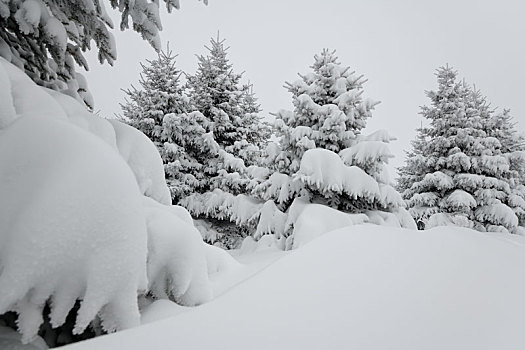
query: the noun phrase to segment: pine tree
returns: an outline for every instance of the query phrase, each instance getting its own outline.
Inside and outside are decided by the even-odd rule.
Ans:
[[[276,114],[275,128],[279,143],[268,148],[266,163],[274,171],[270,176],[254,187],[253,194],[265,200],[271,199],[279,204],[282,210],[286,210],[295,197],[306,196],[310,201],[320,201],[337,208],[355,212],[378,209],[387,210],[398,207],[402,202],[400,196],[390,186],[385,164],[391,156],[387,144],[392,139],[386,132],[378,132],[368,136],[362,135],[361,132],[377,103],[362,97],[364,80],[362,75],[357,75],[339,63],[334,51],[325,50],[315,56],[311,74],[300,75],[300,79],[285,86],[292,95],[294,111],[282,110]],[[345,180],[343,173],[351,172],[355,182]],[[330,151],[329,153],[316,151],[319,149]],[[330,170],[337,174],[330,177]],[[361,180],[363,185],[356,185]]]
[[[91,48],[92,39],[97,45],[99,62],[112,64],[116,58],[116,48],[114,39],[108,28],[113,29],[113,24],[105,9],[104,1],[83,0],[79,1],[35,0],[9,0],[0,2],[0,55],[26,72],[37,84],[64,92],[86,103],[89,107],[93,108],[93,101],[84,78],[75,71],[75,63],[87,70],[88,64],[82,53]],[[160,50],[160,41],[158,32],[161,28],[158,1],[151,2],[146,0],[118,1],[110,0],[109,4],[114,9],[118,9],[122,14],[120,26],[121,30],[129,28],[129,18],[131,17],[132,27],[157,50]],[[164,0],[169,13],[174,8],[178,8],[178,0]]]
[[[199,154],[207,150],[204,143],[197,144],[206,132],[202,125],[206,120],[195,113],[187,114],[190,109],[189,101],[184,91],[184,83],[181,79],[183,72],[176,67],[176,56],[169,48],[165,52],[161,50],[156,60],[147,60],[145,64],[141,63],[142,71],[139,82],[141,89],[133,88],[124,91],[128,97],[125,104],[121,105],[125,119],[129,124],[141,131],[152,140],[157,147],[165,165],[166,178],[174,203],[200,186],[199,180],[195,175],[202,167],[194,157],[191,151],[196,150]]]
[[[425,222],[435,214],[445,214],[448,219],[456,224],[482,230],[516,232],[525,203],[518,193],[521,162],[524,155],[519,149],[519,140],[513,136],[512,127],[508,113],[496,114],[479,91],[475,90],[463,81],[457,81],[457,72],[448,66],[439,68],[437,72],[438,89],[427,93],[432,105],[421,107],[421,114],[430,121],[429,126],[420,129],[418,138],[413,144],[414,150],[408,154],[406,165],[401,169],[399,185],[408,204],[411,213],[417,221]]]
[[[141,89],[137,89],[133,85],[130,89],[124,90],[127,96],[126,103],[121,106],[125,117],[129,120],[129,124],[143,132],[160,148],[163,142],[162,127],[164,116],[171,113],[179,114],[188,112],[190,108],[189,101],[184,92],[184,83],[180,80],[183,72],[176,67],[176,56],[168,47],[166,51],[161,51],[156,60],[146,60],[146,63],[140,63],[142,70],[139,81]]]
[[[259,115],[260,108],[251,89],[251,85],[241,84],[242,74],[235,73],[232,66],[227,57],[227,49],[224,45],[224,40],[211,38],[211,47],[206,47],[209,52],[208,56],[198,55],[198,68],[196,74],[188,78],[188,86],[190,93],[190,99],[195,109],[200,112],[209,120],[210,130],[219,146],[229,152],[238,155],[248,164],[253,164],[259,149],[265,145],[269,132],[269,128]]]
[[[204,220],[203,227],[213,230],[213,234],[203,232],[203,238],[210,243],[216,243],[228,248],[235,247],[247,233],[246,227],[239,227],[232,223],[238,221],[235,210],[228,208],[234,196],[249,194],[248,185],[250,181],[247,167],[256,165],[259,161],[261,148],[265,146],[271,130],[260,115],[260,109],[250,84],[241,84],[242,74],[235,73],[227,57],[227,49],[224,45],[224,40],[211,39],[211,46],[207,48],[210,54],[198,56],[198,68],[195,75],[189,77],[187,86],[189,90],[190,101],[194,110],[201,115],[200,124],[205,132],[208,144],[213,144],[213,150],[202,153],[197,158],[202,166],[198,177],[203,185],[196,189],[195,193],[182,199],[179,203],[190,211],[194,217]]]

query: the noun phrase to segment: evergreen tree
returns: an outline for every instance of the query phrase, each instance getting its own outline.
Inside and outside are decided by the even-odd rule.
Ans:
[[[244,163],[222,149],[214,139],[209,119],[197,111],[189,112],[192,108],[184,89],[185,85],[182,79],[183,72],[176,68],[176,57],[169,49],[165,52],[160,52],[156,60],[147,60],[142,66],[142,71],[139,83],[140,89],[133,87],[125,91],[128,97],[127,101],[122,107],[125,120],[131,125],[140,130],[150,138],[157,147],[164,163],[166,178],[174,204],[192,193],[203,193],[216,188],[222,188],[236,194],[242,192],[243,181],[239,174],[244,172]]]
[[[212,132],[215,140],[222,149],[239,156],[248,164],[254,164],[260,148],[265,145],[269,132],[269,128],[259,115],[260,110],[250,85],[240,83],[242,75],[234,72],[232,66],[227,57],[227,49],[224,45],[224,40],[211,38],[211,47],[206,47],[209,52],[208,56],[198,55],[198,68],[196,74],[188,78],[188,86],[190,93],[190,99],[195,110],[201,112],[209,121],[210,131]]]
[[[227,57],[227,49],[224,45],[224,40],[211,39],[211,46],[207,48],[210,54],[198,56],[198,68],[195,75],[189,77],[187,86],[192,107],[201,117],[199,123],[205,133],[209,145],[214,144],[213,151],[202,152],[196,158],[202,166],[198,178],[203,185],[195,189],[195,193],[182,199],[179,203],[187,208],[194,217],[203,220],[201,227],[207,227],[207,232],[203,232],[203,238],[210,243],[216,243],[228,248],[235,247],[247,233],[247,228],[232,224],[238,221],[235,210],[228,209],[232,196],[249,194],[248,185],[250,181],[248,167],[254,166],[259,162],[261,148],[265,146],[271,130],[260,115],[260,109],[250,84],[241,84],[242,74],[235,73]]]
[[[378,132],[365,137],[361,132],[377,103],[362,98],[364,79],[339,63],[334,51],[325,50],[314,57],[312,72],[306,75],[300,75],[300,79],[293,83],[286,83],[286,87],[292,95],[294,111],[281,110],[276,115],[275,128],[279,143],[268,148],[266,163],[273,171],[271,175],[254,186],[253,193],[264,200],[272,199],[277,202],[282,210],[286,210],[295,197],[304,196],[313,201],[320,201],[337,208],[355,212],[378,209],[387,210],[398,207],[402,202],[398,193],[390,187],[384,164],[391,156],[387,144],[392,139],[384,132]],[[351,172],[355,178],[344,180],[345,172]],[[315,149],[323,149],[331,152],[312,152]],[[314,174],[317,168],[322,174]],[[333,171],[334,175],[330,176],[329,171]]]
[[[176,57],[168,48],[166,52],[161,51],[156,60],[147,60],[145,64],[141,63],[142,71],[139,82],[141,89],[133,87],[124,91],[128,97],[125,104],[121,105],[125,119],[129,124],[141,131],[152,140],[157,147],[165,165],[166,178],[174,201],[177,202],[181,197],[190,193],[201,185],[195,175],[201,167],[191,154],[190,150],[196,149],[200,152],[205,152],[206,148],[204,143],[195,145],[205,132],[201,124],[205,122],[205,118],[199,118],[198,114],[187,114],[190,108],[189,101],[184,92],[184,84],[181,80],[182,72],[176,66]]]
[[[180,114],[188,112],[190,108],[189,101],[184,92],[184,83],[180,80],[183,72],[176,67],[176,56],[169,48],[165,51],[161,51],[156,60],[146,60],[146,64],[140,63],[142,70],[139,81],[141,89],[138,89],[133,86],[129,89],[124,91],[128,97],[125,104],[121,105],[124,115],[129,120],[129,124],[143,132],[160,148],[163,142],[162,127],[164,116],[171,113]]]
[[[427,93],[432,105],[421,107],[421,114],[430,121],[430,125],[419,130],[417,139],[412,145],[415,149],[407,155],[406,165],[401,168],[399,186],[414,218],[418,221],[425,222],[435,214],[444,214],[454,223],[484,231],[487,230],[516,231],[525,206],[520,189],[520,170],[524,154],[519,148],[520,141],[515,135],[508,113],[496,114],[481,94],[464,82],[458,81],[456,71],[447,66],[437,70],[438,89]]]
[[[79,1],[35,0],[9,0],[0,2],[0,55],[23,70],[37,83],[46,87],[65,92],[93,107],[93,101],[83,77],[75,72],[75,62],[81,67],[88,69],[88,65],[82,53],[91,48],[91,42],[94,41],[98,50],[98,58],[101,63],[107,62],[111,65],[116,58],[116,48],[114,39],[108,28],[113,28],[113,24],[105,9],[104,1],[83,0]],[[158,32],[161,28],[158,1],[151,2],[146,0],[118,1],[112,0],[108,2],[113,9],[118,9],[122,14],[120,26],[121,30],[129,28],[129,18],[131,17],[132,27],[157,50],[161,50]],[[178,0],[164,0],[169,13],[174,8],[178,8]]]

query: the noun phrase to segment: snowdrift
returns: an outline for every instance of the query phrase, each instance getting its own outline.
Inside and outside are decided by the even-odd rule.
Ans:
[[[88,112],[74,98],[37,86],[21,71],[0,57],[0,315],[12,310],[18,314],[18,327],[24,343],[33,340],[44,320],[42,314],[46,302],[50,308],[49,321],[53,327],[61,326],[77,301],[81,301],[73,333],[81,333],[94,319],[100,319],[102,328],[109,332],[139,325],[140,319],[137,297],[149,292],[159,298],[167,298],[185,305],[195,305],[208,301],[212,296],[207,266],[216,270],[228,265],[228,257],[210,251],[203,242],[186,210],[171,204],[169,192],[165,181],[161,158],[150,140],[138,131],[117,121],[107,121]]]
[[[366,224],[348,227],[328,233],[291,252],[250,279],[238,285],[218,299],[169,319],[69,346],[70,350],[124,348],[128,349],[163,348],[176,344],[179,348],[196,349],[395,349],[402,350],[441,349],[524,349],[525,334],[521,331],[525,312],[525,281],[521,277],[525,264],[525,240],[518,236],[482,233],[462,228],[441,227],[425,231],[417,231]]]

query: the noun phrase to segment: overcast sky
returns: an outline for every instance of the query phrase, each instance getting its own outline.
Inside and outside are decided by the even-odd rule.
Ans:
[[[525,128],[524,84],[525,80],[525,0],[474,1],[448,0],[435,1],[413,0],[327,0],[319,1],[297,0],[209,0],[208,7],[196,0],[182,0],[180,10],[167,15],[164,7],[161,11],[164,29],[161,34],[164,48],[168,40],[174,52],[178,54],[177,66],[188,73],[193,73],[197,65],[195,54],[205,54],[209,39],[216,36],[218,30],[229,48],[229,57],[237,72],[244,72],[244,78],[252,82],[265,116],[280,109],[292,109],[290,94],[283,87],[284,82],[297,80],[297,73],[307,73],[315,55],[325,48],[336,49],[341,63],[367,78],[364,96],[381,101],[368,123],[367,132],[385,128],[399,139],[390,146],[396,157],[390,162],[392,168],[403,163],[404,153],[422,120],[418,107],[429,102],[424,91],[436,88],[435,69],[447,63],[459,71],[459,76],[476,85],[495,107],[510,108],[520,130]],[[86,75],[98,110],[105,116],[121,113],[119,103],[124,102],[124,93],[120,90],[138,84],[140,69],[139,62],[157,57],[152,48],[135,33],[113,30],[117,42],[118,58],[113,67],[99,65],[94,54],[88,55],[91,70]],[[108,9],[113,14],[118,29],[118,12]]]

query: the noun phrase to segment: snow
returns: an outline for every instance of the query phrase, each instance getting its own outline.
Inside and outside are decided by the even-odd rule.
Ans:
[[[323,149],[319,148],[306,151],[301,160],[301,164],[298,174],[299,178],[310,185],[319,187],[321,191],[328,190],[341,193],[343,191],[353,198],[361,197],[370,198],[380,198],[380,193],[378,183],[360,168],[356,166],[346,166],[341,159],[336,153]]]
[[[421,186],[430,186],[434,184],[438,189],[442,190],[442,189],[446,190],[454,187],[453,179],[450,176],[440,171],[435,171],[437,172],[426,174],[425,176],[421,182]]]
[[[410,229],[416,230],[417,229],[417,225],[412,216],[408,210],[402,207],[398,207],[400,208],[393,209],[392,212],[397,218],[399,222],[400,227]]]
[[[13,121],[16,117],[16,111],[14,107],[13,98],[11,93],[12,89],[11,84],[8,73],[4,67],[4,64],[0,64],[0,80],[3,84],[0,84],[0,101],[3,101],[0,104],[0,130],[4,128]],[[0,63],[2,63],[3,58],[0,58]]]
[[[396,138],[390,135],[388,131],[384,129],[381,129],[376,131],[371,134],[364,136],[360,136],[363,140],[370,141],[380,141],[384,143],[388,143],[392,141],[396,140]]]
[[[500,203],[483,206],[476,209],[475,213],[476,219],[482,222],[486,221],[494,223],[497,225],[501,225],[510,230],[518,226],[518,219],[512,209],[505,205]]]
[[[188,305],[196,305],[211,299],[212,289],[208,268],[216,274],[234,265],[224,254],[210,251],[203,242],[188,212],[181,207],[172,206],[164,178],[160,157],[153,144],[141,133],[116,121],[109,122],[89,113],[72,98],[36,85],[19,69],[0,58],[0,93],[2,100],[0,151],[0,308],[0,315],[11,310],[18,314],[17,324],[24,343],[34,341],[41,325],[44,305],[48,302],[50,306],[49,323],[54,327],[62,325],[77,300],[81,301],[72,333],[79,334],[95,319],[100,320],[102,328],[109,332],[139,325],[140,317],[137,297],[143,297],[150,287],[152,292],[179,302]]]
[[[21,344],[21,335],[15,331],[7,327],[0,326],[0,349],[5,350],[43,350],[48,349],[47,345],[42,338],[38,337],[34,339],[31,343],[25,344]]]
[[[171,211],[169,207],[145,197],[144,199],[148,237],[148,259],[147,263],[148,275],[148,289],[156,298],[166,298],[184,305],[198,305],[211,299],[212,293],[207,274],[208,263],[204,246],[199,232],[194,226]]]
[[[95,117],[89,112],[86,110],[85,106],[79,104],[77,100],[72,97],[60,92],[53,90],[44,88],[43,90],[49,94],[59,105],[69,120],[76,125],[85,130],[97,136],[104,141],[110,146],[115,149],[117,149],[115,130],[109,122],[109,121],[101,118]]]
[[[65,53],[67,45],[67,33],[65,28],[61,22],[57,18],[51,17],[46,20],[44,27],[44,30],[48,39],[53,41],[56,46],[60,49],[62,54]]]
[[[215,190],[201,194],[196,193],[189,196],[179,202],[190,211],[196,217],[203,215],[220,219],[226,219],[239,225],[249,224],[258,217],[262,204],[261,202],[257,200],[242,194],[238,195],[233,195],[220,189]]]
[[[38,0],[28,0],[21,3],[20,7],[15,14],[15,18],[19,26],[21,31],[25,34],[33,33],[38,27],[42,15],[41,11],[45,10]]]
[[[366,164],[370,164],[378,159],[384,159],[393,158],[394,156],[390,151],[387,143],[380,141],[363,141],[343,150],[339,153],[345,164],[350,165],[356,165],[360,166],[365,167]]]
[[[265,202],[260,210],[259,220],[257,226],[256,231],[254,235],[255,238],[260,238],[262,235],[274,233],[280,235],[284,233],[286,225],[287,215],[279,210],[273,201],[269,200],[270,201]]]
[[[525,345],[525,335],[522,331],[522,320],[525,313],[525,283],[520,276],[525,264],[525,238],[495,233],[482,233],[467,229],[444,227],[423,231],[399,229],[366,224],[347,227],[326,234],[291,252],[283,252],[280,259],[268,265],[212,302],[155,323],[72,345],[66,348],[74,350],[124,348],[128,349],[163,348],[176,344],[179,348],[198,349],[402,349],[454,349],[501,350],[522,349]],[[247,260],[252,255],[238,256]]]
[[[289,176],[278,172],[274,172],[269,178],[270,186],[267,191],[267,197],[271,198],[270,197],[275,194],[279,203],[285,202],[290,199],[291,192],[290,188],[294,187],[289,184],[292,182]]]
[[[43,116],[38,117],[26,116],[20,118],[3,131],[0,140],[0,209],[0,228],[0,242],[1,272],[0,279],[0,314],[8,310],[16,310],[19,314],[19,327],[25,341],[32,340],[42,320],[33,316],[41,313],[44,301],[51,297],[55,300],[50,316],[52,324],[61,325],[77,298],[83,299],[75,329],[80,332],[99,313],[107,330],[127,328],[138,324],[137,292],[146,288],[146,239],[142,208],[135,179],[127,164],[106,143],[68,122]]]
[[[469,208],[476,207],[477,203],[473,196],[467,192],[462,190],[456,189],[445,199],[445,203],[450,207],[460,209],[465,207]]]
[[[317,204],[307,204],[295,221],[293,227],[293,249],[296,249],[304,245],[323,234],[339,228],[363,223],[368,221],[368,217],[364,214],[352,214],[344,213],[323,205]]]
[[[152,198],[159,202],[167,205],[171,203],[171,194],[166,184],[163,163],[158,151],[155,146],[148,137],[136,129],[117,120],[109,120],[115,131],[118,149],[121,155],[126,161],[134,173],[142,193],[147,196]]]
[[[425,228],[429,229],[432,228],[442,226],[455,226],[449,214],[443,213],[437,213],[432,215],[431,215],[426,223]]]
[[[13,108],[8,109],[12,113],[14,108],[15,116],[9,114],[0,116],[3,121],[2,124],[7,124],[18,116],[22,115],[27,116],[37,116],[44,115],[51,116],[55,118],[59,118],[66,119],[65,112],[57,102],[43,89],[39,87],[23,72],[12,64],[8,63],[5,59],[0,57],[0,65],[6,74],[1,76],[4,79],[8,78],[8,81],[2,80],[1,86],[11,87],[10,91],[13,98],[4,100],[7,102],[12,101]],[[2,104],[5,102],[2,99]]]
[[[159,299],[161,300],[156,300],[148,305],[141,308],[141,323],[142,325],[155,322],[164,319],[175,316],[183,312],[185,312],[191,309],[190,307],[182,306],[168,300],[164,299]]]

